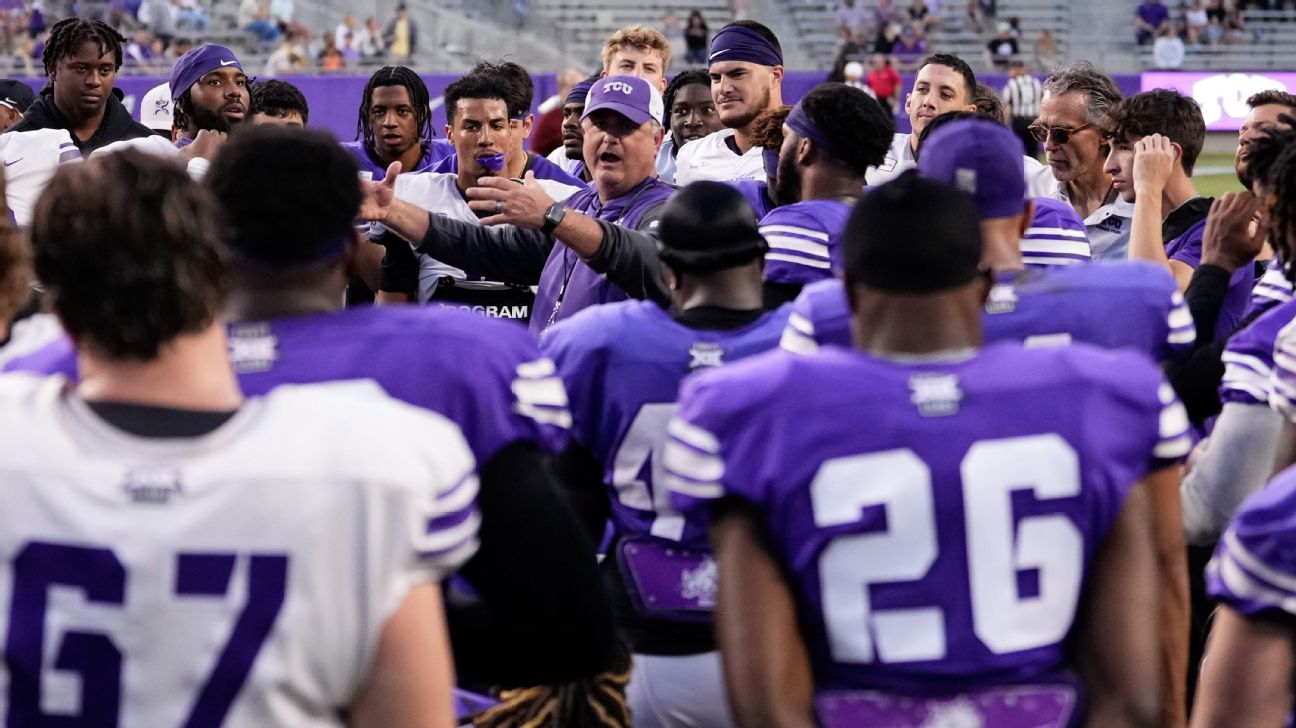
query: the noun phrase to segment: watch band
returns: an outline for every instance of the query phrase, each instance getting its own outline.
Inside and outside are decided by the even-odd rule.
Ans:
[[[546,211],[544,217],[544,222],[540,229],[544,234],[550,234],[561,223],[565,216],[566,209],[563,202],[559,201],[551,205]]]

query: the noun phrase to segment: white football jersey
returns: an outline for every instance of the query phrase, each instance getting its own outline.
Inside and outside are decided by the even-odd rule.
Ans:
[[[344,725],[337,712],[355,699],[372,669],[382,628],[414,586],[439,580],[467,559],[476,548],[475,463],[457,427],[444,417],[390,400],[372,381],[282,388],[263,398],[250,398],[234,417],[209,434],[192,438],[139,438],[109,425],[70,392],[63,378],[12,374],[0,377],[0,465],[4,507],[0,512],[0,630],[5,635],[0,712],[22,725],[45,725],[55,716],[129,727],[190,725],[327,727]]]
[[[577,174],[577,165],[580,164],[580,160],[569,159],[566,155],[565,147],[561,145],[546,155],[546,159],[558,166],[566,173],[575,177],[580,178],[580,174]]]
[[[916,167],[916,162],[910,144],[911,135],[907,133],[896,133],[882,165],[871,167],[866,170],[865,178],[867,186],[878,186],[894,179],[907,170]]]
[[[10,132],[0,135],[0,155],[4,168],[6,205],[13,214],[16,224],[25,227],[30,225],[33,208],[37,200],[61,164],[82,161],[81,153],[66,130],[60,129],[41,129],[24,132]]]
[[[457,185],[457,174],[423,172],[401,175],[397,178],[395,196],[428,211],[442,214],[448,218],[477,224],[479,218],[471,209]],[[505,284],[478,279],[469,281],[464,271],[434,259],[426,255],[418,254],[420,264],[418,301],[425,304],[436,289],[438,279],[445,277],[454,278],[457,286],[472,290],[500,290],[508,288]],[[555,202],[564,200],[582,188],[547,179],[536,179],[539,185]]]
[[[676,152],[675,167],[675,184],[681,187],[696,181],[705,180],[726,182],[747,179],[764,182],[767,178],[764,168],[762,148],[756,145],[740,156],[729,146],[728,141],[735,133],[733,129],[723,129],[707,136],[687,143]]]

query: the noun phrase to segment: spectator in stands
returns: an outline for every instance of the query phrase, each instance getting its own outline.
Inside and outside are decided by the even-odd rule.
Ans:
[[[1209,25],[1206,9],[1201,0],[1192,0],[1192,4],[1184,13],[1186,41],[1194,45],[1204,43]]]
[[[417,26],[409,16],[408,9],[403,3],[396,7],[396,15],[385,28],[382,36],[390,54],[397,63],[406,64],[417,50]]]
[[[354,39],[355,34],[358,29],[358,23],[353,13],[348,12],[335,28],[334,33],[334,42],[336,47],[340,49],[344,48],[346,44],[346,37],[349,33]]]
[[[1170,10],[1159,0],[1142,0],[1135,13],[1136,27],[1136,39],[1139,45],[1146,45],[1161,34],[1169,24],[1170,18]]]
[[[878,0],[877,4],[873,11],[872,24],[876,38],[880,39],[888,27],[896,23],[902,23],[905,15],[893,5],[894,0]]]
[[[841,0],[841,4],[835,9],[834,16],[838,35],[844,39],[861,32],[866,21],[866,10],[854,0]]]
[[[31,88],[21,81],[6,79],[0,81],[0,133],[6,131],[19,120],[35,100],[35,96]]]
[[[242,0],[238,10],[238,24],[244,31],[256,36],[263,45],[269,46],[278,42],[283,35],[277,24],[270,18],[268,0]]]
[[[1001,21],[998,25],[996,35],[986,45],[984,53],[986,65],[1000,71],[1007,69],[1010,61],[1018,55],[1019,51],[1018,40],[1013,36],[1011,26],[1005,21]]]
[[[345,62],[345,58],[341,50],[337,47],[335,39],[331,33],[324,36],[324,47],[320,52],[317,58],[319,69],[327,73],[335,73],[341,71]]]
[[[1178,21],[1172,21],[1153,43],[1153,60],[1155,68],[1173,70],[1181,67],[1185,57],[1185,47],[1184,42],[1178,32]]]
[[[898,72],[892,65],[891,60],[887,55],[880,53],[874,53],[870,60],[870,68],[866,77],[866,83],[877,100],[889,114],[894,115],[900,99],[902,80]]]
[[[295,19],[295,0],[269,0],[269,12],[270,18],[280,29],[283,35],[289,37],[297,37],[303,48],[305,44],[304,39],[309,39],[311,35],[311,30]]]
[[[114,87],[123,59],[124,37],[104,22],[70,18],[53,25],[43,57],[48,83],[20,121],[10,128],[13,133],[47,129],[62,129],[68,132],[72,141],[85,155],[112,142],[152,136],[151,130],[135,121],[122,103],[123,93]]]
[[[152,49],[154,38],[148,28],[143,26],[137,29],[133,37],[124,49],[124,64],[135,67],[143,71],[152,71],[160,59],[155,58]]]
[[[1111,177],[1102,169],[1109,150],[1098,126],[1111,107],[1122,98],[1114,80],[1086,61],[1080,61],[1055,73],[1045,82],[1039,117],[1030,128],[1036,139],[1041,142],[1057,186],[1050,196],[1068,203],[1085,222],[1094,259],[1126,259],[1133,211],[1132,204],[1124,202],[1112,187]]]
[[[1037,157],[1039,153],[1039,143],[1030,132],[1029,127],[1039,115],[1043,88],[1039,80],[1027,72],[1025,64],[1021,59],[1013,59],[1009,65],[1010,78],[1003,90],[1002,94],[1009,125],[1022,141],[1028,156]]]
[[[306,52],[292,37],[286,37],[280,45],[268,58],[263,70],[262,75],[272,78],[277,76],[293,74],[307,70],[310,66]]]
[[[366,19],[360,44],[360,49],[363,59],[376,59],[381,58],[385,55],[386,49],[383,39],[383,34],[376,17],[370,16]]]
[[[1049,29],[1041,29],[1034,45],[1034,70],[1038,72],[1051,73],[1055,70],[1059,62],[1059,54],[1053,34]]]
[[[687,50],[684,35],[684,28],[674,8],[669,8],[663,18],[662,33],[667,40],[672,52],[672,57],[679,58],[683,57]]]
[[[994,17],[995,13],[995,0],[968,0],[966,11],[967,28],[978,33],[984,32],[986,28],[986,19]]]
[[[304,95],[292,84],[278,80],[259,81],[252,87],[249,113],[252,124],[273,124],[303,127],[309,122],[309,107]]]
[[[926,0],[913,0],[906,12],[906,15],[909,25],[917,30],[920,36],[924,36],[931,29],[939,25],[939,17],[931,8]]]
[[[873,51],[891,56],[899,40],[901,28],[901,24],[892,22],[883,28],[874,42]]]
[[[177,28],[200,33],[205,32],[208,26],[208,19],[199,0],[178,0],[175,13]]]
[[[1235,0],[1224,0],[1223,13],[1223,24],[1224,34],[1222,39],[1224,43],[1236,43],[1241,37],[1246,25]]]
[[[685,40],[687,51],[685,62],[690,65],[706,65],[706,55],[709,39],[709,28],[700,10],[694,9],[690,14],[685,32]]]
[[[911,72],[916,71],[920,62],[927,54],[927,47],[916,23],[904,27],[899,39],[891,49],[891,54],[895,59],[900,71]]]
[[[557,94],[545,100],[539,107],[540,115],[536,121],[530,144],[531,150],[543,156],[548,155],[563,144],[564,104],[572,89],[584,79],[586,74],[578,68],[567,66],[556,75]]]

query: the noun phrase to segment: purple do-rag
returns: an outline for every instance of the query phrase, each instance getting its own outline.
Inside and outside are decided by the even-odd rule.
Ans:
[[[172,101],[177,100],[206,74],[222,68],[235,68],[243,72],[241,64],[236,54],[230,49],[224,46],[208,43],[192,49],[180,57],[173,67],[169,80],[169,84]]]
[[[723,28],[713,37],[709,50],[708,64],[727,61],[748,62],[766,66],[781,66],[783,62],[782,54],[776,47],[759,34],[747,27],[735,25],[728,25]]]
[[[918,164],[918,172],[923,176],[948,183],[972,195],[983,219],[1011,217],[1022,213],[1026,189],[1023,158],[1025,145],[1007,126],[987,119],[964,119],[951,122],[939,128],[924,140]]]
[[[817,127],[804,111],[801,102],[798,102],[789,113],[784,123],[790,129],[802,137],[807,138],[826,153],[841,160],[840,155],[822,132]]]
[[[577,103],[584,105],[592,87],[599,77],[590,77],[574,85],[564,101],[564,105]]]

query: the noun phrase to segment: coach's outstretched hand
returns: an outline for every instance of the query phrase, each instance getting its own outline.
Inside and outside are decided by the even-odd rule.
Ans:
[[[383,179],[378,181],[371,180],[362,182],[362,189],[364,194],[359,215],[360,220],[380,221],[385,220],[392,207],[395,199],[395,188],[396,180],[401,171],[401,163],[397,161],[390,164]]]
[[[518,184],[515,180],[497,177],[483,177],[478,180],[478,186],[470,187],[466,192],[471,210],[480,213],[495,213],[479,220],[482,225],[512,224],[526,229],[537,229],[543,226],[545,212],[555,202],[538,183],[533,172],[527,171],[523,184]]]
[[[1202,242],[1202,263],[1217,265],[1231,272],[1251,262],[1259,254],[1266,238],[1266,225],[1263,219],[1257,223],[1254,219],[1263,206],[1262,201],[1249,192],[1227,192],[1213,202],[1209,212]]]

